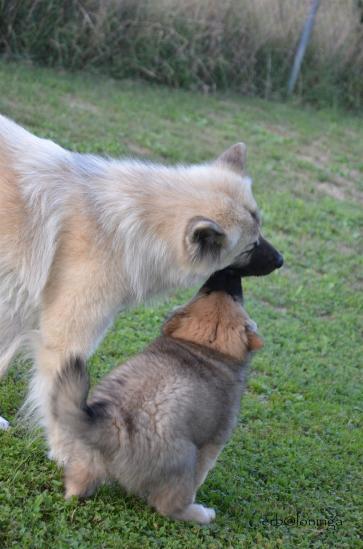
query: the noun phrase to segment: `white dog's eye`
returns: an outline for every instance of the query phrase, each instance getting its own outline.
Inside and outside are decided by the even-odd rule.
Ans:
[[[261,221],[261,217],[259,212],[258,210],[249,211],[249,212],[253,220],[259,225],[260,225]]]
[[[254,249],[258,247],[259,243],[259,239],[256,240],[256,241],[252,243],[250,249],[249,247],[248,252],[252,252]]]

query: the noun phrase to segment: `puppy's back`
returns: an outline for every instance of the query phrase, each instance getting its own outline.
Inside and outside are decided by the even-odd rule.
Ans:
[[[210,441],[224,442],[229,435],[239,404],[239,398],[243,389],[243,378],[241,364],[218,353],[195,344],[161,336],[150,345],[144,352],[113,371],[97,386],[89,404],[92,407],[96,405],[104,409],[123,426],[127,438],[132,439],[133,447],[138,443],[144,447],[148,445],[148,452],[157,451],[156,446],[178,438],[189,439],[198,447]]]

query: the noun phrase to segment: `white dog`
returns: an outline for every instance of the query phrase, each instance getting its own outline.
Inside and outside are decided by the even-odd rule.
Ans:
[[[242,267],[246,274],[265,274],[282,265],[282,257],[261,237],[258,210],[251,191],[251,180],[244,175],[245,145],[234,145],[213,162],[200,165],[171,167],[128,160],[113,160],[70,152],[48,140],[38,138],[5,117],[0,117],[0,374],[4,373],[15,354],[26,347],[31,350],[35,364],[28,401],[46,429],[52,456],[61,463],[62,456],[57,444],[57,427],[51,418],[49,400],[55,375],[71,355],[87,357],[92,353],[119,311],[170,289],[198,284],[216,271],[232,264]]]

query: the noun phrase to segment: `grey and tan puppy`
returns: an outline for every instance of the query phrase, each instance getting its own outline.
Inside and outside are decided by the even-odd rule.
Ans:
[[[73,358],[59,374],[53,395],[52,413],[61,427],[65,469],[66,496],[89,496],[97,485],[108,480],[117,480],[128,492],[142,497],[161,514],[176,519],[208,523],[215,518],[215,511],[194,502],[197,491],[229,438],[235,425],[245,381],[250,352],[263,346],[254,325],[243,309],[241,279],[236,271],[226,269],[213,275],[190,302],[173,313],[163,326],[162,333],[146,350],[112,371],[95,389],[92,396],[88,400],[89,384],[85,366],[81,359]]]

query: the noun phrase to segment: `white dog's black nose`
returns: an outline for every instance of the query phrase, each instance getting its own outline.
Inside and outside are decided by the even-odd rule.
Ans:
[[[279,253],[277,253],[275,257],[275,267],[278,269],[282,267],[284,262],[283,256]]]
[[[238,269],[240,274],[242,277],[249,276],[262,276],[267,275],[277,269],[281,268],[284,262],[283,257],[269,242],[260,235],[259,241],[258,241],[249,255],[248,262],[239,266],[238,257],[232,268]]]

